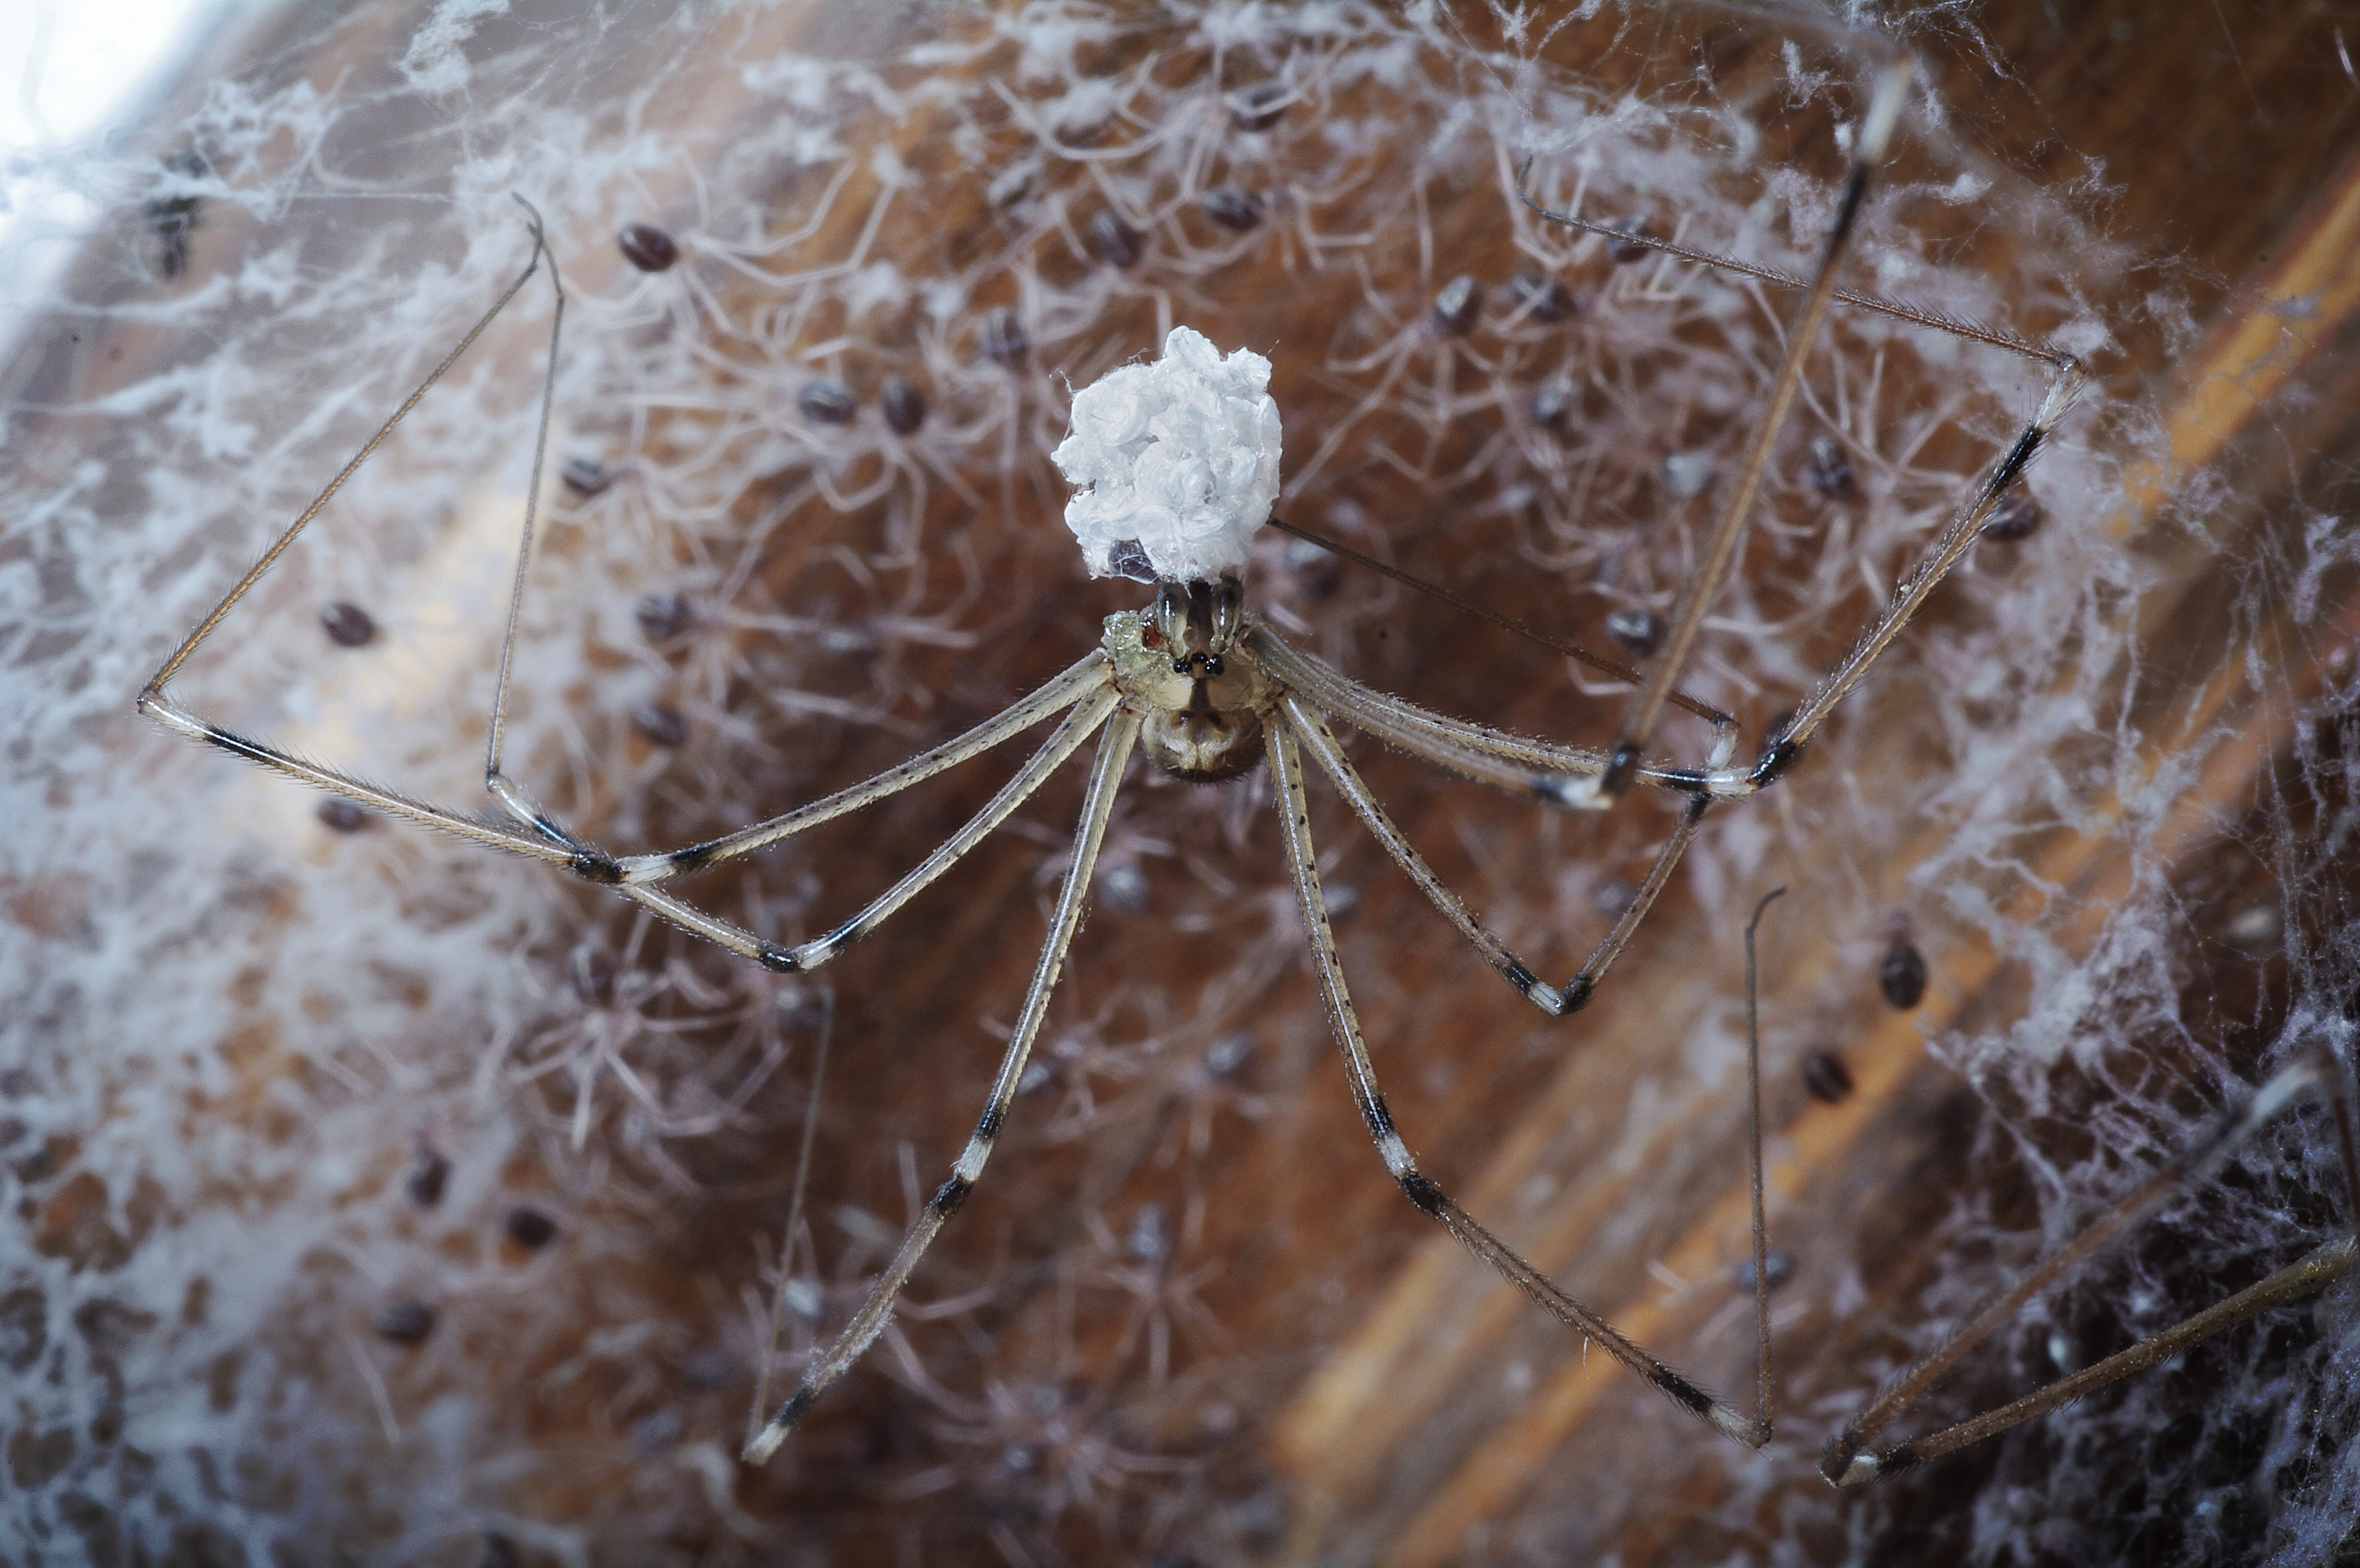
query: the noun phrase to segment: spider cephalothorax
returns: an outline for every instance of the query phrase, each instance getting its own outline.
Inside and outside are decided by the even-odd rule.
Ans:
[[[1114,668],[1114,683],[1131,707],[1143,716],[1142,741],[1151,761],[1165,773],[1192,783],[1217,783],[1242,775],[1262,758],[1262,714],[1277,694],[1270,675],[1239,640],[1245,624],[1242,589],[1235,576],[1225,575],[1218,582],[1161,583],[1155,602],[1144,610],[1109,616],[1102,645]]]

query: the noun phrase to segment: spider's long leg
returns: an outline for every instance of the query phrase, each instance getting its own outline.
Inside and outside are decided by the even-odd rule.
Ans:
[[[1344,1055],[1354,1098],[1386,1168],[1416,1208],[1439,1221],[1469,1250],[1563,1323],[1602,1345],[1610,1354],[1723,1434],[1758,1448],[1771,1437],[1769,1426],[1717,1400],[1622,1334],[1549,1280],[1469,1215],[1418,1169],[1387,1110],[1349,999],[1318,882],[1309,828],[1296,737],[1291,719],[1282,713],[1266,727],[1268,755],[1289,863],[1331,1028]]]
[[[2303,1258],[2243,1291],[2079,1373],[2061,1378],[2002,1408],[1877,1453],[1855,1453],[1831,1442],[1821,1466],[1833,1486],[1847,1487],[1877,1479],[1969,1446],[2083,1396],[2169,1360],[2205,1340],[2273,1307],[2300,1299],[2360,1269],[2360,1240],[2348,1235],[2320,1246]]]
[[[206,742],[299,780],[388,814],[481,844],[570,868],[595,880],[610,881],[613,862],[597,854],[532,833],[516,831],[452,808],[421,801],[225,729],[194,714],[152,686],[139,696],[139,712],[178,733]]]
[[[1756,903],[1744,934],[1748,1109],[1748,1139],[1752,1241],[1757,1332],[1757,1384],[1756,1418],[1765,1430],[1771,1423],[1772,1377],[1767,1232],[1766,1228],[1756,956],[1756,934],[1769,904],[1786,894],[1783,885],[1763,895]]]
[[[1141,718],[1119,708],[1108,723],[1096,757],[1073,850],[1040,958],[984,1111],[965,1149],[858,1310],[822,1355],[806,1369],[801,1385],[743,1451],[746,1463],[759,1464],[774,1453],[822,1391],[847,1368],[884,1328],[896,1299],[926,1250],[979,1178],[1017,1090],[1029,1052],[1045,1017],[1049,998],[1081,917],[1091,877],[1127,761],[1141,729]]]
[[[2300,1298],[2360,1267],[2360,1245],[2352,1234],[2328,1244],[2269,1277],[2155,1336],[1994,1411],[1880,1452],[1863,1452],[1874,1435],[1919,1398],[1968,1351],[1987,1338],[2056,1278],[2120,1235],[2218,1157],[2243,1141],[2325,1077],[2341,1119],[2345,1105],[2340,1066],[2322,1047],[2270,1078],[2244,1107],[2221,1120],[2030,1271],[2017,1286],[1980,1312],[1945,1343],[1908,1370],[1825,1446],[1821,1471],[1834,1486],[1855,1486],[1954,1451],[2175,1355],[2180,1351],[2272,1306]]]
[[[617,890],[677,927],[778,972],[800,972],[815,969],[880,924],[918,892],[936,879],[1018,808],[1108,718],[1122,699],[1110,684],[1104,684],[1082,702],[990,801],[921,863],[850,919],[822,937],[792,948],[766,940],[735,923],[695,907],[653,886],[624,883]]]
[[[1385,850],[1488,962],[1546,1013],[1557,1017],[1581,1009],[1645,916],[1695,835],[1710,796],[1693,795],[1632,901],[1574,977],[1561,989],[1545,984],[1474,917],[1456,894],[1436,875],[1377,802],[1316,710],[1292,691],[1281,702],[1301,742]]]
[[[1325,722],[1299,696],[1290,691],[1281,697],[1279,705],[1298,740],[1386,852],[1485,960],[1544,1012],[1555,1017],[1567,1011],[1565,993],[1543,981],[1473,916],[1461,899],[1438,877],[1389,817],[1336,741]]]
[[[595,880],[607,880],[613,863],[594,850],[544,834],[519,834],[457,810],[409,797],[224,729],[180,705],[164,692],[169,682],[394,430],[462,356],[539,269],[547,252],[538,215],[528,221],[534,247],[525,268],[463,337],[157,669],[141,692],[137,704],[140,713],[182,735],[213,744],[299,780],[385,812],[485,845],[568,866]]]
[[[552,418],[564,301],[561,276],[552,263],[552,272],[554,303],[541,404],[493,704],[489,718],[485,777],[486,790],[518,818],[554,840],[571,845],[574,843],[502,769],[506,707],[510,687],[516,642],[537,519],[537,509]]]
[[[157,670],[142,690],[141,704],[143,713],[186,661],[402,421],[467,350],[532,276],[547,253],[541,227],[537,214],[528,224],[534,246],[525,268],[442,360],[430,373]]]
[[[1070,707],[1107,684],[1108,667],[1104,652],[1094,650],[1047,684],[959,737],[826,797],[719,838],[675,850],[624,857],[619,861],[625,884],[644,885],[698,871],[778,841],[811,827],[885,798],[971,758]]]
[[[1562,806],[1578,788],[1592,783],[1606,766],[1606,755],[1592,749],[1560,746],[1514,735],[1427,710],[1397,696],[1368,687],[1284,642],[1266,626],[1256,623],[1247,632],[1248,646],[1283,684],[1306,694],[1315,705],[1367,734],[1459,774],[1515,795]],[[1694,770],[1642,768],[1635,782],[1666,790],[1693,794],[1705,787],[1708,774]]]
[[[1633,938],[1696,835],[1712,796],[1698,795],[1691,797],[1630,901],[1580,969],[1563,987],[1567,1007],[1569,1012],[1585,1004],[1612,965]]]
[[[1685,666],[1704,616],[1732,571],[1776,441],[1800,385],[1802,372],[1832,298],[1837,268],[1849,247],[1874,171],[1886,154],[1916,62],[1904,54],[1879,72],[1856,140],[1837,219],[1802,304],[1787,329],[1786,349],[1756,425],[1711,532],[1682,594],[1663,646],[1647,669],[1645,682],[1631,701],[1605,771],[1594,784],[1578,794],[1573,803],[1604,807],[1621,797],[1636,779],[1644,748]]]
[[[916,867],[848,920],[825,934],[792,948],[787,955],[792,964],[781,965],[775,955],[765,955],[764,962],[800,970],[816,969],[888,918],[914,894],[938,878],[976,844],[996,828],[1102,724],[1123,699],[1109,682],[1080,702],[1014,776],[985,806]]]
[[[1973,543],[2001,499],[2019,478],[2042,444],[2070,408],[2086,375],[2079,361],[2067,357],[2055,369],[2038,411],[1976,493],[1975,499],[1951,522],[1897,590],[1881,619],[1856,644],[1841,665],[1825,678],[1752,768],[1713,773],[1707,785],[1717,794],[1745,794],[1763,787],[1788,769],[1822,722],[1905,628]]]
[[[834,990],[823,983],[818,988],[823,1010],[814,1047],[810,1087],[789,1201],[788,1217],[781,1234],[778,1288],[773,1294],[763,1343],[763,1354],[747,1424],[748,1440],[758,1429],[768,1402],[791,1285],[794,1277],[794,1264],[820,1112],[822,1092],[836,1015]]]

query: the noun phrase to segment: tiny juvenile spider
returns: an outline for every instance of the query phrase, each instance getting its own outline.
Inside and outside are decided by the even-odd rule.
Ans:
[[[1622,236],[1684,261],[1732,268],[1803,295],[1764,412],[1668,626],[1649,630],[1649,663],[1612,747],[1595,751],[1520,738],[1435,713],[1358,683],[1292,647],[1250,611],[1237,571],[1276,493],[1275,410],[1262,389],[1268,365],[1179,329],[1166,343],[1166,362],[1196,378],[1177,398],[1218,441],[1161,451],[1162,488],[1138,506],[1076,526],[1094,571],[1152,580],[1153,602],[1108,618],[1103,642],[1047,685],[971,731],[859,784],[728,835],[672,851],[616,857],[567,828],[502,770],[502,726],[533,519],[529,510],[491,722],[486,786],[513,820],[498,824],[410,798],[225,730],[175,703],[167,683],[392,428],[483,330],[490,313],[159,668],[140,696],[141,710],[169,728],[378,810],[567,870],[747,959],[784,973],[815,969],[889,916],[1002,823],[1095,733],[1099,736],[1077,834],[1035,970],[973,1135],[863,1304],[746,1450],[753,1462],[772,1454],[816,1398],[874,1341],[926,1249],[979,1180],[1016,1093],[1084,905],[1118,789],[1134,746],[1166,773],[1204,783],[1229,779],[1268,762],[1286,855],[1317,976],[1359,1110],[1386,1168],[1412,1202],[1544,1309],[1608,1351],[1724,1435],[1756,1448],[1768,1441],[1766,1302],[1756,1147],[1756,1313],[1765,1346],[1764,1392],[1751,1416],[1710,1396],[1555,1286],[1448,1198],[1418,1167],[1378,1087],[1328,922],[1305,806],[1305,751],[1436,907],[1516,990],[1552,1017],[1578,1011],[1643,921],[1713,802],[1756,794],[1789,772],[1836,705],[1858,684],[1985,528],[2070,404],[2081,375],[2073,359],[1841,291],[1835,281],[1855,216],[1892,133],[1909,76],[1906,61],[1882,75],[1856,145],[1841,214],[1810,280],[1791,279],[1644,236]],[[2039,407],[1854,649],[1750,762],[1740,762],[1733,722],[1677,694],[1703,619],[1731,571],[1819,323],[1837,301],[2032,355],[2053,368]],[[1548,806],[1604,810],[1636,785],[1679,794],[1688,805],[1633,898],[1585,963],[1561,985],[1547,983],[1482,926],[1393,827],[1334,739],[1330,718],[1437,766]],[[662,885],[884,798],[1054,718],[1049,738],[988,805],[902,879],[831,932],[796,946],[781,945],[678,899]],[[2309,1059],[2271,1082],[2244,1115],[2117,1208],[1849,1428],[1827,1459],[1830,1480],[1860,1482],[1983,1436],[2352,1267],[2351,1244],[2339,1242],[2186,1325],[1994,1416],[1876,1454],[1860,1452],[1872,1435],[2026,1296],[2125,1223],[2206,1157],[2323,1073]],[[1715,722],[1717,740],[1701,766],[1649,762],[1647,752],[1665,706],[1678,703]],[[1159,447],[1166,406],[1134,402],[1105,419],[1100,445]],[[1084,397],[1074,409],[1077,441],[1099,414]],[[534,259],[492,311],[521,289],[541,259],[537,224]],[[1092,473],[1104,502],[1113,474]]]

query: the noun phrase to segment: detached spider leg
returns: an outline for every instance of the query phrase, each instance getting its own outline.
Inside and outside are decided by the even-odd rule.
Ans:
[[[2161,1362],[2267,1309],[2300,1299],[2360,1268],[2360,1237],[2350,1230],[2360,1212],[2360,1169],[2355,1169],[2351,1099],[2343,1064],[2330,1047],[2321,1043],[2267,1080],[2244,1106],[2223,1118],[2029,1271],[2015,1288],[1991,1303],[1935,1351],[1911,1366],[1824,1446],[1821,1472],[1835,1486],[1855,1486],[1956,1451]],[[2306,1092],[2322,1085],[2332,1102],[2344,1168],[2347,1232],[2255,1285],[2128,1348],[1992,1411],[1881,1451],[1867,1451],[1869,1441],[1921,1397],[1971,1349],[1985,1340],[2057,1278],[2114,1240]]]
[[[824,1389],[839,1376],[884,1329],[896,1299],[934,1239],[965,1201],[983,1169],[1011,1105],[1075,932],[1079,927],[1091,878],[1125,766],[1142,729],[1142,715],[1121,707],[1107,721],[1091,775],[1069,866],[1062,883],[1048,935],[991,1090],[987,1106],[963,1152],[862,1305],[825,1353],[806,1368],[801,1384],[745,1448],[744,1461],[759,1464],[775,1453]]]

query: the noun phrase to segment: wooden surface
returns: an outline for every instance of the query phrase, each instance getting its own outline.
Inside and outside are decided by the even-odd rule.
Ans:
[[[1543,1022],[1453,941],[1332,798],[1314,806],[1340,943],[1393,1109],[1426,1169],[1589,1304],[1721,1391],[1752,1376],[1732,1268],[1745,1243],[1734,1075],[1742,911],[1771,885],[1795,888],[1765,935],[1781,1442],[1752,1456],[1560,1332],[1433,1230],[1385,1179],[1352,1113],[1301,956],[1260,778],[1218,790],[1135,781],[1110,840],[1144,902],[1093,916],[1043,1043],[1050,1073],[913,1291],[901,1321],[771,1468],[719,1462],[735,1441],[758,1353],[747,1305],[768,1291],[820,992],[749,975],[596,899],[555,894],[518,944],[538,1011],[412,1040],[366,1162],[406,1241],[478,1283],[525,1266],[479,1235],[514,1195],[563,1208],[529,1289],[438,1303],[451,1327],[379,1395],[412,1437],[380,1441],[340,1334],[380,1306],[372,1287],[321,1287],[276,1350],[286,1377],[337,1391],[311,1475],[377,1475],[366,1504],[288,1509],[356,1549],[461,1563],[495,1533],[530,1560],[625,1561],[658,1541],[683,1562],[2251,1561],[2291,1529],[2301,1485],[2249,1486],[2256,1441],[2205,1413],[2265,1398],[2271,1363],[2349,1368],[2347,1299],[2242,1332],[2239,1344],[1858,1497],[1830,1493],[1817,1442],[1980,1295],[2101,1195],[2086,1161],[2116,1114],[2163,1137],[2251,1075],[2284,1022],[2350,989],[2339,828],[2354,575],[2317,531],[2351,506],[2360,306],[2360,90],[2337,60],[2335,7],[1993,6],[1983,41],[1916,36],[1948,120],[1906,147],[1898,181],[1986,180],[1987,199],[1921,198],[1872,222],[1879,244],[1987,280],[2005,325],[2031,334],[2096,320],[2098,384],[2056,462],[2103,505],[2060,514],[2013,557],[1981,551],[1826,744],[1770,797],[1719,814],[1598,1003]],[[607,374],[565,416],[621,477],[560,509],[552,592],[580,594],[591,674],[532,699],[574,706],[530,760],[585,827],[619,847],[677,841],[840,787],[978,720],[1063,666],[1139,591],[1083,580],[1043,455],[1077,384],[1148,348],[1169,320],[1272,351],[1287,416],[1288,514],[1527,620],[1588,641],[1633,597],[1667,598],[1697,519],[1667,498],[1661,458],[1743,431],[1677,386],[1743,386],[1759,364],[1679,318],[1672,341],[1633,344],[1656,304],[1590,250],[1563,263],[1588,309],[1561,336],[1508,318],[1514,273],[1563,245],[1513,224],[1496,174],[1405,192],[1432,99],[1375,74],[1314,96],[1239,153],[1218,115],[1186,178],[1281,192],[1264,228],[1238,237],[1164,181],[1144,261],[1119,274],[1092,255],[1086,225],[1155,125],[1071,123],[1010,47],[900,67],[917,105],[879,133],[922,193],[880,206],[874,159],[848,159],[846,186],[768,154],[731,161],[732,128],[772,112],[747,62],[801,49],[894,61],[940,23],[784,12],[727,38],[649,114],[710,163],[660,162],[559,246],[570,282],[617,298],[643,283],[614,257],[614,224],[660,220],[683,238],[659,324],[606,328],[610,367],[698,360],[656,389]],[[791,1322],[792,1352],[847,1313],[918,1194],[957,1148],[1014,1014],[1079,796],[1057,783],[956,877],[828,971],[835,1058],[798,1275],[816,1264],[818,1321]],[[1642,872],[1667,817],[1644,804],[1604,824],[1552,819],[1356,744],[1413,840],[1552,976],[1602,930],[1601,894]],[[1367,681],[1491,723],[1595,743],[1614,707],[1576,696],[1555,658],[1349,570],[1257,562],[1260,601],[1317,625],[1302,641]],[[415,1125],[447,1114],[491,1038],[532,1062],[606,1027],[660,1095],[696,1083],[706,1057],[779,1046],[779,1067],[716,1131],[652,1135],[611,1080],[578,1102],[564,1072],[504,1084],[522,1129],[476,1190],[477,1204],[410,1216],[397,1194]],[[1774,517],[1797,536],[1857,527],[1871,568],[1759,547],[1748,557],[1750,610],[1779,635],[1720,630],[1701,682],[1752,737],[1874,609],[1907,542],[1838,507],[1815,512],[1789,470]],[[1825,181],[1834,169],[1824,101],[1778,114],[1779,33],[1754,19],[1643,13],[1553,35],[1547,71],[1626,82],[1646,103],[1740,103],[1768,129],[1759,164]],[[989,795],[1006,757],[694,890],[805,935],[883,885]],[[793,244],[762,260],[775,275],[867,249],[915,280],[956,277],[959,305],[863,314],[715,259],[742,210]],[[243,1031],[186,1025],[250,1076],[213,1113],[291,1137],[272,1119],[273,1076],[315,1075],[295,1042],[372,1017],[347,995]],[[1630,369],[1579,505],[1523,410],[1551,365]],[[2123,1277],[2101,1274],[1963,1374],[1945,1409],[2005,1396],[2038,1376],[2050,1333],[2105,1343]],[[1062,70],[1239,91],[1280,72],[1240,45],[1218,63],[1151,27],[1086,42]],[[861,400],[863,456],[833,468],[748,435],[809,367],[840,375]],[[2125,908],[2161,921],[2177,1018],[2074,1010]],[[1918,871],[1987,828],[1974,789],[2016,813],[1972,883],[2087,970],[2027,961],[1958,912],[1972,900]],[[1957,400],[1928,468],[1972,472],[2005,411],[1893,349],[1881,395],[1904,412]],[[97,345],[137,341],[135,298],[104,337],[36,345],[12,400],[41,409],[92,404],[119,377]],[[437,1397],[483,1397],[503,1470],[432,1449],[414,1423]],[[464,869],[449,846],[372,850],[431,925],[437,891],[530,868]],[[878,458],[875,400],[888,373],[934,394],[929,455]],[[1896,1014],[1877,996],[1875,967],[1897,916],[1933,973],[1926,1003]],[[1461,270],[1487,285],[1486,325],[1461,349],[1422,327],[1434,289]],[[650,652],[626,608],[639,594],[735,585]],[[651,748],[595,672],[657,684],[690,743]],[[1385,151],[1341,192],[1290,186],[1290,157],[1330,167],[1329,126]],[[269,55],[275,70],[383,70],[398,10],[315,60]],[[35,1246],[64,1224],[71,1163],[18,1178]],[[2333,1195],[2254,1180],[2297,1252]],[[269,227],[222,214],[192,256],[194,289]],[[625,955],[622,1009],[568,988],[577,948]],[[1009,306],[1032,338],[1025,363],[993,365],[985,313]],[[1713,175],[1694,221],[1734,226],[1759,192]],[[1825,1105],[1803,1092],[1799,1064],[1840,1052],[1853,1093]],[[2243,1280],[2137,1274],[2183,1310]],[[1404,226],[1317,249],[1325,218],[1389,214]],[[2283,907],[2284,939],[2257,948],[2223,935],[2254,907]],[[530,385],[531,321],[494,346],[507,385]],[[1021,197],[974,170],[1055,148]],[[583,534],[639,531],[655,548],[621,571]],[[2149,1247],[2212,1255],[2201,1203]],[[2103,669],[2025,606],[2085,617]],[[2072,782],[2047,813],[2008,793],[2040,769]],[[1980,729],[1945,729],[1960,688],[1991,680]],[[243,905],[268,952],[298,903]],[[68,928],[51,902],[12,905],[27,930]],[[2098,1041],[2027,1067],[2052,1047],[2014,1025]]]

